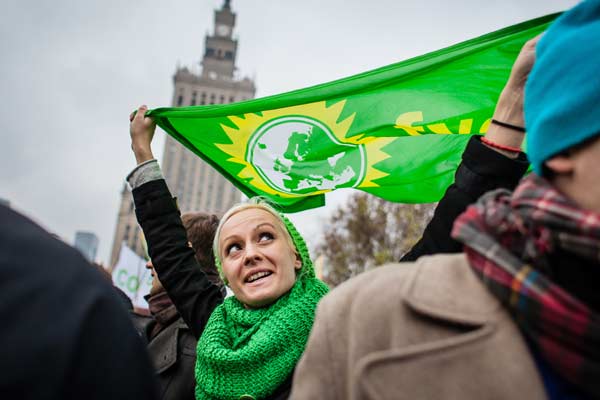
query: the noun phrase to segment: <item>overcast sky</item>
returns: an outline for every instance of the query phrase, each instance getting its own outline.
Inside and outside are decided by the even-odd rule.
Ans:
[[[120,195],[125,175],[135,166],[128,135],[128,115],[138,104],[147,103],[150,107],[169,106],[172,93],[172,77],[177,64],[191,66],[199,62],[203,51],[204,35],[212,29],[213,9],[221,7],[223,0],[152,0],[135,2],[111,0],[3,0],[0,21],[0,79],[3,104],[0,108],[0,197],[70,243],[76,230],[93,231],[100,237],[99,260],[107,262],[114,234]],[[506,0],[498,2],[467,0],[318,0],[232,0],[232,7],[237,14],[236,35],[239,39],[238,67],[241,74],[255,77],[259,97],[305,87],[365,71],[444,47],[509,25],[570,7],[578,2],[573,0]],[[345,191],[327,198],[331,206],[305,214],[299,229],[315,243],[322,228],[320,222],[349,192]],[[154,144],[155,155],[162,157],[164,134],[159,133]]]

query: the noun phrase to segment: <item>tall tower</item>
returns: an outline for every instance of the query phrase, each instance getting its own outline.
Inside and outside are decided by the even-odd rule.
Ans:
[[[205,51],[201,62],[202,70],[200,74],[195,74],[187,68],[179,68],[174,75],[174,95],[172,101],[175,106],[222,104],[245,100],[255,97],[255,83],[249,78],[237,79],[235,63],[238,43],[233,34],[236,16],[231,10],[230,1],[226,0],[220,10],[215,10],[213,32],[205,37]],[[237,189],[210,166],[170,137],[166,138],[162,167],[170,189],[178,198],[178,203],[182,212],[194,210],[215,213],[222,213],[240,200],[241,194]]]
[[[172,106],[223,104],[245,100],[253,98],[256,90],[253,80],[247,77],[239,78],[235,64],[238,42],[233,35],[236,17],[231,8],[230,0],[225,0],[221,8],[214,11],[214,28],[212,33],[205,36],[205,48],[201,63],[201,71],[198,73],[186,67],[178,68],[173,77],[174,86]],[[201,211],[220,214],[241,200],[241,193],[214,169],[171,137],[167,136],[161,165],[164,176],[173,195],[178,197],[178,204],[182,212]],[[137,253],[142,255],[142,247],[138,239],[139,231],[133,210],[131,195],[128,189],[124,187],[111,256],[111,266],[115,265],[121,244],[124,240]]]

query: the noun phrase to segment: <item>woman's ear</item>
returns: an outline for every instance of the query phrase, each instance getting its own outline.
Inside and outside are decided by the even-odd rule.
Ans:
[[[299,255],[296,253],[295,255],[294,268],[298,270],[301,269],[302,265],[302,261]]]
[[[573,159],[567,155],[558,155],[549,159],[544,163],[547,168],[556,174],[562,175],[572,173],[575,167],[575,164]]]

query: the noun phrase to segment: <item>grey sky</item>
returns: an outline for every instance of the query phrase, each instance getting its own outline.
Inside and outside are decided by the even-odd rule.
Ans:
[[[100,238],[100,259],[106,262],[113,238],[120,192],[125,176],[135,164],[129,147],[127,115],[139,104],[145,102],[151,107],[168,106],[172,95],[172,77],[177,63],[190,66],[199,62],[202,53],[205,33],[212,28],[213,9],[221,7],[222,0],[123,1],[109,0],[3,0],[0,18],[0,82],[4,103],[0,110],[0,198],[8,199],[12,206],[72,243],[75,230],[94,231]],[[238,66],[241,74],[255,77],[259,96],[274,94],[336,79],[419,55],[515,23],[571,7],[576,0],[507,0],[500,2],[475,1],[319,0],[232,0],[232,6],[238,17],[236,31],[239,41]],[[314,240],[321,228],[319,216],[327,215],[331,207],[305,213],[300,229]],[[162,156],[163,134],[159,133],[154,148],[155,155]],[[347,195],[347,191],[330,196],[331,204],[338,204]]]

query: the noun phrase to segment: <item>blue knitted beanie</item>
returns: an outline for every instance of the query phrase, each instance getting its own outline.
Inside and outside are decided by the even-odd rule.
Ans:
[[[536,174],[541,175],[543,162],[555,155],[587,139],[600,134],[600,0],[586,0],[563,14],[552,24],[538,43],[536,49],[536,61],[526,83],[524,108],[527,131],[527,154]]]

